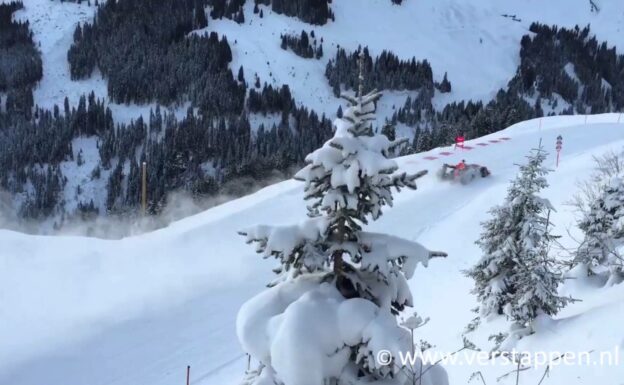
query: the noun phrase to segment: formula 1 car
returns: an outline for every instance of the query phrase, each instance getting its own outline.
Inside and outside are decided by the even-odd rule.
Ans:
[[[488,177],[491,173],[487,167],[476,164],[466,164],[464,168],[461,169],[454,165],[444,164],[438,173],[438,177],[443,180],[459,182],[464,185],[469,183],[479,176],[482,178]]]

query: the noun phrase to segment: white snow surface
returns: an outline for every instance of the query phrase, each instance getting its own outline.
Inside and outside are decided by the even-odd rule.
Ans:
[[[187,365],[191,365],[191,384],[238,384],[247,364],[236,336],[235,317],[241,305],[261,290],[271,279],[275,261],[259,257],[237,232],[256,224],[290,225],[306,218],[303,183],[289,180],[174,223],[159,231],[115,241],[76,237],[29,236],[0,229],[0,384],[23,385],[57,384],[76,385],[118,385],[183,383]],[[474,150],[458,150],[448,157],[438,155],[443,149],[396,159],[401,169],[411,172],[427,169],[432,173],[444,162],[468,161],[489,166],[493,175],[466,186],[440,182],[431,174],[418,180],[418,191],[405,191],[397,195],[393,207],[367,229],[417,241],[430,249],[448,251],[448,257],[416,270],[410,282],[415,310],[432,320],[416,332],[418,337],[430,341],[440,353],[460,348],[462,330],[473,317],[474,297],[468,293],[473,283],[460,272],[475,263],[481,254],[474,243],[480,232],[479,222],[487,218],[487,209],[503,200],[509,182],[517,171],[516,165],[541,139],[551,153],[547,162],[555,167],[554,145],[557,135],[563,135],[563,149],[559,167],[549,177],[550,187],[542,193],[557,209],[552,218],[564,247],[575,246],[566,229],[578,238],[572,208],[565,205],[576,190],[576,182],[591,172],[593,156],[624,147],[624,123],[616,113],[584,117],[556,117],[524,122],[487,137],[466,143]],[[602,289],[585,280],[570,280],[561,291],[583,300],[569,306],[552,322],[540,324],[536,334],[523,339],[519,347],[530,351],[609,351],[623,347],[624,284]],[[624,374],[624,365],[614,366],[559,366],[552,369],[546,384],[620,384]],[[465,383],[472,372],[481,370],[489,383],[513,368],[501,365],[463,365],[446,365],[450,384]],[[544,370],[522,371],[522,383],[537,383]],[[483,327],[491,333],[503,330],[504,325],[494,322]],[[503,137],[511,139],[486,146],[476,145]],[[506,378],[499,383],[512,384],[516,378]],[[437,160],[426,160],[424,156],[437,156]]]

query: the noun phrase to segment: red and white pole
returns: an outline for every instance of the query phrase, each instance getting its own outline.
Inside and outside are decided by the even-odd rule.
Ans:
[[[464,147],[465,137],[462,135],[460,135],[455,138],[455,149],[458,147],[462,148],[463,151]]]

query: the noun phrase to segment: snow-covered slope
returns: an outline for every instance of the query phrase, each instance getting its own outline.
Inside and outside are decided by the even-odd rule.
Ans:
[[[433,0],[405,1],[399,7],[388,0],[370,0],[364,4],[359,0],[341,0],[330,4],[336,20],[323,26],[312,26],[297,19],[273,13],[269,7],[263,7],[263,19],[253,12],[253,1],[247,1],[244,24],[240,25],[228,19],[211,20],[205,31],[214,31],[227,36],[233,51],[233,72],[243,65],[248,80],[257,72],[262,81],[277,85],[288,84],[297,102],[332,116],[336,111],[335,99],[324,75],[326,63],[334,56],[338,46],[354,51],[360,45],[369,47],[372,55],[377,55],[389,49],[403,59],[427,60],[432,64],[435,80],[440,81],[447,71],[453,87],[451,94],[437,94],[436,103],[442,107],[449,101],[465,99],[490,100],[513,76],[519,62],[519,43],[531,23],[535,21],[567,27],[590,25],[598,39],[619,47],[624,46],[624,18],[620,0],[599,0],[600,12],[592,12],[588,0],[513,0],[504,2],[493,0]],[[35,91],[35,102],[44,108],[62,104],[66,95],[74,105],[81,95],[94,91],[97,97],[107,98],[106,82],[98,72],[87,81],[71,81],[67,56],[76,24],[91,20],[96,8],[84,2],[79,4],[47,0],[24,0],[24,8],[15,15],[20,19],[29,21],[43,56],[44,78]],[[304,59],[280,48],[280,34],[297,33],[314,30],[318,40],[323,39],[324,55],[321,60]],[[148,112],[151,106],[121,105],[112,104],[116,120],[126,121]],[[391,115],[392,106],[401,106],[409,93],[397,92],[383,98],[379,116]],[[517,21],[504,15],[515,15]],[[186,108],[179,108],[182,115]]]
[[[300,183],[287,181],[175,223],[160,231],[115,241],[73,237],[50,237],[30,236],[0,230],[0,384],[25,385],[59,384],[78,385],[183,384],[187,364],[191,366],[192,384],[235,384],[240,379],[246,363],[235,336],[234,319],[240,304],[263,288],[270,278],[271,261],[261,260],[235,231],[255,223],[289,223],[306,216]],[[564,205],[575,191],[575,182],[588,174],[592,167],[591,156],[624,147],[624,118],[617,114],[592,116],[560,117],[524,122],[496,134],[466,144],[473,150],[440,149],[399,159],[400,165],[407,170],[427,169],[432,173],[444,162],[456,162],[462,159],[490,166],[493,176],[466,186],[442,183],[431,174],[420,181],[418,190],[400,193],[391,209],[371,228],[415,240],[433,249],[448,251],[449,257],[417,271],[411,282],[417,312],[432,318],[429,324],[418,331],[441,352],[461,347],[461,333],[471,318],[475,300],[469,293],[471,282],[460,273],[480,257],[474,242],[480,233],[479,222],[486,218],[486,210],[502,200],[509,180],[516,174],[515,163],[541,141],[553,151],[556,135],[563,135],[564,144],[560,166],[549,178],[551,186],[544,194],[559,209],[553,219],[564,246],[575,245],[565,231],[574,225],[572,208]],[[584,301],[568,307],[553,324],[544,326],[537,334],[522,340],[522,350],[598,351],[623,348],[624,333],[619,326],[623,317],[624,287],[591,288],[572,281],[562,289]],[[545,384],[620,384],[624,374],[624,366],[615,367],[561,366],[554,369]],[[489,383],[512,368],[497,366],[458,365],[446,367],[452,384],[466,383],[471,372],[481,370]],[[521,383],[537,383],[542,371],[525,371]],[[497,325],[489,325],[490,332],[498,332]],[[514,377],[500,383],[514,383]],[[553,153],[548,160],[554,166]]]
[[[321,27],[314,26],[267,11],[262,19],[252,13],[253,3],[249,1],[244,15],[250,16],[242,26],[228,19],[211,21],[207,30],[225,34],[233,44],[234,56],[233,69],[243,66],[247,74],[257,73],[263,81],[273,81],[276,85],[289,84],[297,101],[328,114],[335,113],[334,97],[324,76],[325,65],[329,59],[334,58],[337,46],[353,50],[360,46],[368,46],[373,56],[378,55],[384,50],[392,51],[403,59],[428,60],[432,65],[435,80],[440,81],[446,71],[453,85],[453,90],[449,95],[437,94],[436,101],[440,107],[453,100],[472,99],[489,101],[500,88],[504,88],[515,72],[519,62],[519,44],[522,36],[526,34],[531,23],[536,21],[568,27],[591,25],[599,40],[606,40],[618,47],[624,45],[622,10],[619,1],[601,1],[601,13],[592,13],[586,0],[512,1],[480,0],[467,2],[458,0],[438,0],[404,1],[401,6],[391,5],[389,0],[370,0],[364,4],[359,0],[343,0],[331,3],[337,20]],[[314,30],[317,38],[323,38],[324,56],[320,61],[304,59],[279,48],[279,35],[285,33],[299,33]],[[386,113],[390,113],[392,106],[402,106],[407,93],[396,93],[393,98],[385,98]],[[502,15],[515,15],[519,22]],[[382,107],[378,115],[385,115]]]
[[[216,32],[227,37],[233,52],[232,70],[236,73],[242,65],[248,82],[252,83],[255,73],[263,81],[278,86],[288,84],[297,103],[334,118],[338,103],[324,74],[327,62],[334,57],[339,46],[351,51],[367,45],[372,55],[376,56],[388,49],[402,59],[428,60],[432,64],[434,80],[440,81],[446,72],[452,84],[452,92],[443,94],[436,91],[433,104],[440,109],[452,101],[471,99],[488,101],[512,78],[518,66],[521,37],[528,33],[529,25],[534,21],[568,27],[591,25],[591,33],[617,47],[624,45],[624,11],[619,0],[600,0],[600,12],[592,12],[588,0],[553,0],[546,2],[535,0],[511,0],[503,2],[495,0],[405,0],[399,7],[388,0],[340,0],[330,4],[336,19],[323,26],[312,26],[295,18],[273,13],[269,7],[263,6],[263,17],[253,13],[253,1],[247,1],[245,8],[245,22],[240,25],[228,19],[210,20],[208,27],[195,33]],[[24,0],[24,9],[16,12],[15,17],[21,20],[28,20],[43,59],[43,78],[34,91],[35,104],[47,108],[62,104],[66,96],[72,106],[76,106],[80,97],[93,91],[97,97],[108,101],[106,80],[96,71],[89,80],[71,81],[67,55],[76,25],[92,20],[95,10],[94,2],[62,2],[58,0]],[[65,209],[70,215],[79,202],[88,203],[91,199],[103,214],[106,205],[105,182],[109,175],[105,170],[100,181],[86,177],[99,160],[92,139],[73,142],[75,154],[81,151],[93,161],[81,167],[74,162],[63,162],[62,172],[70,181],[64,189]],[[302,58],[280,48],[280,34],[298,34],[303,30],[314,31],[318,41],[323,41],[324,55],[320,60]],[[407,97],[416,95],[416,91],[387,92],[378,109],[378,118],[381,123],[403,104]],[[154,104],[138,105],[110,104],[116,122],[127,122],[141,115],[145,118]],[[413,128],[400,124],[398,134],[411,137]],[[184,116],[187,105],[171,107],[178,117]],[[261,122],[274,121],[252,116],[251,121],[255,129]],[[79,198],[75,191],[79,182],[83,191]],[[13,206],[18,207],[24,197],[16,197]],[[48,220],[49,227],[60,219],[55,217]],[[559,103],[558,113],[567,103]]]
[[[16,12],[15,17],[19,20],[27,20],[34,35],[35,40],[42,54],[43,66],[43,76],[41,81],[34,90],[35,103],[43,108],[51,109],[55,105],[62,107],[66,96],[71,105],[76,106],[81,96],[94,92],[96,97],[108,100],[107,93],[107,82],[98,71],[88,80],[71,81],[67,52],[73,41],[73,33],[78,23],[91,22],[96,10],[94,6],[86,1],[78,3],[71,3],[54,0],[25,0],[23,9]],[[138,105],[126,105],[109,102],[116,121],[121,122],[127,122],[141,115],[148,117],[150,108],[154,108],[156,104]],[[180,118],[187,109],[178,107],[177,111]],[[10,2],[10,0],[0,0],[0,2]]]

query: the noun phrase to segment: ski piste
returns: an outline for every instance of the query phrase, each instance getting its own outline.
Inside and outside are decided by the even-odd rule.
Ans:
[[[115,241],[63,236],[55,237],[30,236],[0,229],[0,286],[3,323],[0,332],[0,384],[39,385],[43,383],[84,384],[167,384],[183,382],[187,365],[191,366],[192,384],[238,384],[246,366],[233,326],[240,305],[269,282],[271,263],[257,258],[247,245],[241,243],[237,231],[270,218],[275,225],[307,217],[300,182],[289,180],[177,222],[160,231]],[[445,250],[449,255],[445,260],[418,271],[409,284],[416,293],[414,308],[433,320],[426,328],[426,337],[441,351],[453,351],[461,342],[459,333],[471,319],[476,299],[469,293],[472,283],[460,272],[475,262],[481,253],[473,242],[480,233],[479,223],[487,218],[487,210],[502,197],[528,150],[540,143],[553,144],[545,165],[555,166],[555,142],[558,135],[566,137],[559,167],[549,176],[550,186],[544,193],[559,210],[551,215],[564,247],[573,247],[574,241],[564,231],[576,219],[571,207],[566,206],[579,180],[592,171],[592,157],[624,146],[624,126],[618,123],[619,113],[592,116],[572,116],[550,117],[521,123],[493,135],[465,142],[476,149],[440,157],[447,147],[396,159],[402,171],[436,170],[444,163],[458,163],[461,159],[492,167],[492,176],[464,186],[442,183],[432,174],[419,178],[418,190],[397,195],[393,209],[371,228],[422,242],[432,248]],[[623,336],[603,325],[615,325],[623,318],[622,285],[599,291],[570,279],[563,290],[584,301],[567,306],[556,321],[524,340],[522,348],[537,350],[609,350]],[[612,378],[623,378],[622,366],[600,368],[578,366],[553,369],[548,383],[567,384],[592,378],[604,384],[613,384]],[[452,382],[467,379],[477,367],[450,366],[445,368]],[[524,381],[535,382],[541,373],[523,372]],[[484,147],[476,145],[502,137],[511,139]],[[493,368],[500,376],[510,368]]]

